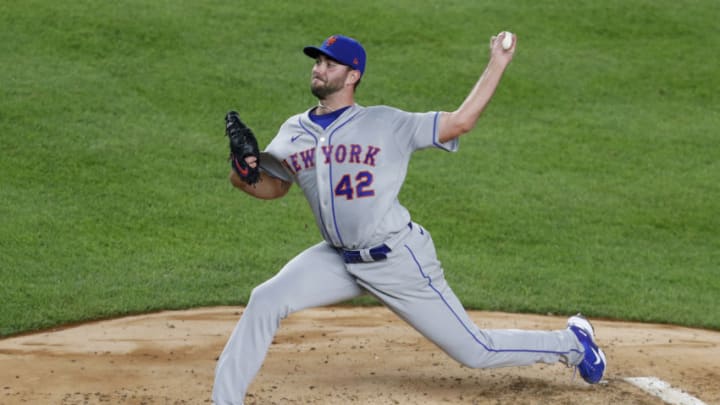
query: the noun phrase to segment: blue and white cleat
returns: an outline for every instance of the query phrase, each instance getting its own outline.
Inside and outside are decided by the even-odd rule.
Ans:
[[[580,363],[576,365],[577,369],[584,380],[590,384],[595,384],[601,381],[606,367],[606,359],[603,351],[597,345],[594,340],[594,329],[588,320],[580,314],[568,318],[567,326],[575,335],[584,348],[584,356]]]

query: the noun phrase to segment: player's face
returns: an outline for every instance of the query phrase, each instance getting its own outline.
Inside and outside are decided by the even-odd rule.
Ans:
[[[351,70],[350,68],[322,55],[320,55],[316,60],[312,70],[311,85],[312,94],[319,99],[325,99],[330,95],[342,90],[345,86],[348,75]]]

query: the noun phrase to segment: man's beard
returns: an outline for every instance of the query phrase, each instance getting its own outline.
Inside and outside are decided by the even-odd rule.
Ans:
[[[329,96],[342,89],[345,83],[339,80],[335,82],[324,82],[316,86],[313,80],[311,83],[311,91],[314,96],[320,100],[324,100]]]

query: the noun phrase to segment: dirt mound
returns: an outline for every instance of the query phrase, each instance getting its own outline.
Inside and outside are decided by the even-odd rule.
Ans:
[[[330,307],[299,312],[284,321],[260,373],[250,389],[246,404],[348,404],[486,404],[508,403],[541,404],[548,403],[657,404],[660,400],[626,382],[627,377],[656,377],[708,404],[720,401],[720,333],[663,325],[593,321],[598,340],[609,358],[605,382],[592,386],[587,385],[568,368],[558,365],[538,365],[529,367],[477,370],[465,368],[452,360],[385,308]],[[85,324],[60,330],[0,340],[0,404],[209,404],[216,360],[242,311],[238,306],[179,311],[172,311]],[[565,318],[484,312],[469,312],[480,328],[556,329],[564,327]]]

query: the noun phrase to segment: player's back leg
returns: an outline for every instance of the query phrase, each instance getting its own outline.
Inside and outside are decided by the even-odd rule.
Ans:
[[[410,236],[391,252],[386,262],[364,263],[353,273],[359,278],[358,282],[407,322],[460,363],[473,368],[531,365],[538,362],[552,363],[563,360],[573,365],[582,358],[583,348],[569,329],[550,331],[496,330],[482,330],[475,325],[444,278],[443,270],[436,256],[432,239],[426,230],[416,226]]]

